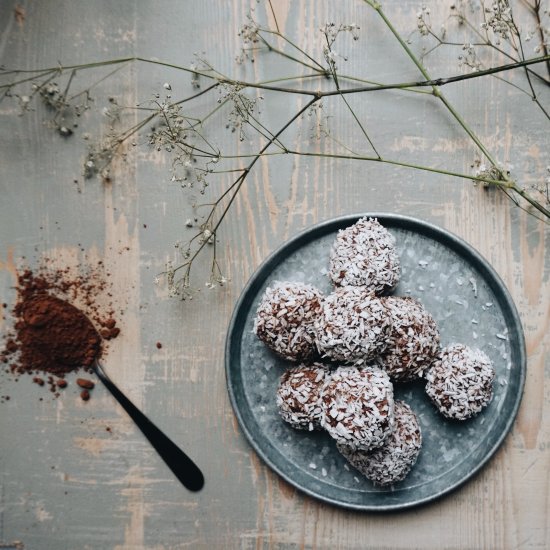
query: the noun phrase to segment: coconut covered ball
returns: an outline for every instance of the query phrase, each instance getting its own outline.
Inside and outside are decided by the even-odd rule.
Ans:
[[[386,349],[386,343],[391,331],[391,323],[387,308],[381,300],[364,287],[347,286],[338,288],[322,301],[320,314],[314,322],[317,348],[321,355],[333,361],[347,363],[363,363],[377,356]]]
[[[287,360],[297,362],[312,358],[316,352],[314,328],[314,321],[319,314],[322,295],[316,288],[309,284],[294,282],[276,282],[273,286],[266,289],[258,307],[254,324],[254,332],[269,348]]]
[[[375,219],[364,217],[350,227],[339,231],[330,252],[329,277],[335,286],[365,286],[379,295],[390,290],[396,286],[400,277],[400,264],[395,245],[395,237]]]
[[[427,394],[440,412],[448,418],[459,420],[465,420],[476,415],[489,404],[493,393],[493,382],[495,375],[495,370],[489,358],[480,350],[471,348],[461,344],[454,344],[442,349],[432,367],[424,374],[427,381],[425,389]]]
[[[381,298],[389,313],[391,321],[391,330],[387,343],[387,351],[380,356],[379,365],[389,373],[391,379],[395,381],[409,381],[421,377],[423,372],[432,364],[439,350],[440,334],[434,319],[419,301],[410,297],[401,297],[390,296]]]
[[[395,424],[393,432],[387,437],[382,446],[370,451],[352,450],[348,445],[337,444],[338,449],[353,467],[377,485],[382,486],[392,485],[404,479],[416,462],[422,446],[422,438],[420,426],[417,417],[408,404],[402,401],[396,401],[394,410],[395,418]]]
[[[302,365],[287,370],[282,374],[276,396],[277,407],[282,418],[293,427],[297,429],[305,429],[310,431],[314,429],[320,428],[321,409],[320,396],[321,389],[329,376],[329,371],[327,367],[319,363],[314,363],[308,366]]]
[[[368,450],[381,446],[394,428],[394,408],[393,387],[387,373],[375,367],[339,367],[331,375],[321,390],[321,425],[336,441],[354,450]]]

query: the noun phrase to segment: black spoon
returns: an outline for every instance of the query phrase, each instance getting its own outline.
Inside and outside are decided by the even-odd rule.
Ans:
[[[89,318],[80,310],[66,301],[44,293],[38,293],[35,297],[27,302],[24,306],[22,314],[28,330],[32,333],[35,342],[39,343],[41,351],[56,363],[72,367],[90,364],[97,376],[129,415],[160,456],[184,486],[191,491],[199,491],[204,486],[204,476],[194,462],[138,409],[118,388],[107,375],[99,362],[100,344],[100,336]],[[55,334],[57,338],[52,338],[50,334]],[[73,337],[78,333],[78,338]]]
[[[122,392],[111,380],[96,359],[91,367],[101,381],[132,419],[160,456],[182,484],[190,491],[200,491],[204,485],[204,477],[201,471],[193,461],[140,411]]]

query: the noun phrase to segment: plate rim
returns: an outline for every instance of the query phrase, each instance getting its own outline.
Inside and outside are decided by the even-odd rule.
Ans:
[[[299,491],[317,500],[342,508],[365,512],[396,512],[429,504],[457,490],[478,474],[493,457],[508,435],[516,419],[522,399],[526,378],[527,362],[525,338],[520,316],[510,293],[500,276],[484,256],[465,240],[448,230],[429,222],[411,216],[381,211],[379,212],[362,212],[333,217],[311,225],[286,240],[270,253],[256,268],[245,284],[234,307],[226,334],[224,350],[226,385],[231,405],[238,422],[239,427],[248,443],[267,466],[274,472]],[[518,366],[520,370],[517,393],[506,422],[500,435],[481,460],[459,480],[438,492],[412,502],[380,505],[350,503],[321,494],[301,485],[275,464],[256,441],[254,435],[249,429],[238,405],[235,390],[230,382],[231,360],[231,349],[234,344],[232,336],[245,303],[256,286],[264,282],[266,273],[282,254],[289,254],[301,245],[302,241],[311,233],[329,233],[329,227],[351,225],[362,217],[377,218],[384,225],[384,219],[410,227],[421,228],[423,233],[431,234],[436,233],[445,239],[445,246],[452,244],[453,250],[460,249],[461,253],[467,253],[469,261],[474,261],[476,269],[483,268],[485,280],[489,276],[496,285],[511,315],[509,323],[517,329],[518,347]]]

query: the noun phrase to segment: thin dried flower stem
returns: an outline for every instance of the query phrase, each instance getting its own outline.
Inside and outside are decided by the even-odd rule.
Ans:
[[[271,12],[274,19],[276,29],[280,34],[280,29],[278,23],[277,17],[276,16],[275,11],[273,8],[272,1],[270,0],[268,0],[268,4]]]
[[[363,135],[378,158],[382,158],[381,157],[365,128],[352,108],[341,90],[336,69],[336,65],[333,58],[334,53],[332,47],[336,35],[332,41],[329,36],[329,32],[326,28],[323,31],[326,43],[326,58],[330,69],[331,75],[333,79],[338,93],[360,129]]]
[[[261,32],[282,38],[291,45],[297,48],[300,52],[305,53],[291,42],[283,35],[278,32],[267,30],[269,29],[259,29],[258,37],[262,43],[266,46],[268,50],[278,54],[279,55],[315,71],[319,74],[326,75],[326,69],[316,61],[305,54],[307,58],[312,60],[314,64],[308,63],[277,48],[269,43],[261,34]]]
[[[279,27],[277,19],[270,0],[269,1],[269,5],[275,22],[276,30],[267,29],[259,27],[259,31],[262,32],[274,35],[280,38],[300,53],[315,65],[314,66],[306,65],[321,73],[326,75],[326,68],[314,58],[310,55],[304,50],[296,44],[285,35],[281,33]],[[285,52],[279,52],[281,53],[286,56]],[[304,64],[302,61],[298,61],[299,63]]]
[[[356,154],[347,155],[335,153],[320,153],[308,151],[303,151],[291,149],[287,152],[294,155],[303,156],[363,161],[376,162],[384,164],[389,164],[397,166],[446,175],[464,179],[477,181],[481,183],[494,185],[506,189],[513,189],[513,184],[510,182],[505,182],[487,177],[468,174],[426,166],[414,163],[409,163],[382,157],[368,156]]]

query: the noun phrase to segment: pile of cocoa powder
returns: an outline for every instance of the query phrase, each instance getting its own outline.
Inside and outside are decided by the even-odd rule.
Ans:
[[[31,375],[34,382],[40,386],[47,386],[56,397],[69,385],[68,374],[77,372],[92,373],[91,364],[105,352],[108,341],[117,337],[120,331],[114,318],[115,311],[112,305],[112,296],[108,290],[107,277],[102,262],[77,275],[70,269],[56,269],[46,264],[34,272],[26,268],[17,275],[16,302],[12,309],[13,327],[4,337],[5,345],[0,354],[0,359],[16,378],[24,374]],[[82,400],[88,400],[95,383],[87,378],[78,377],[75,381]]]

